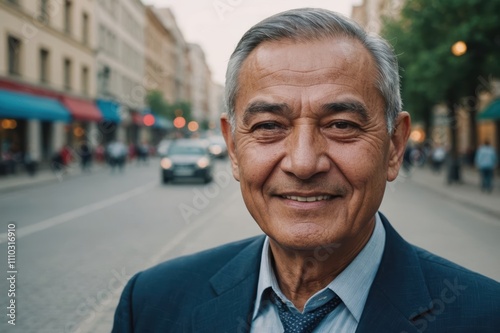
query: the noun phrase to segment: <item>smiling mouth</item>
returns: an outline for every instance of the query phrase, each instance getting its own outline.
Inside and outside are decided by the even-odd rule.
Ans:
[[[333,197],[329,195],[313,196],[307,196],[309,197],[301,196],[288,196],[286,195],[281,197],[290,200],[301,202],[312,202],[328,200],[332,198]]]

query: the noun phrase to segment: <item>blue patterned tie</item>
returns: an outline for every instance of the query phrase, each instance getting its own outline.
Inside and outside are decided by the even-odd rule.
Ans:
[[[284,328],[284,333],[311,333],[326,315],[332,311],[341,303],[341,299],[337,295],[325,304],[310,312],[302,314],[292,313],[286,304],[272,291],[270,296],[273,303],[277,306],[280,318]]]

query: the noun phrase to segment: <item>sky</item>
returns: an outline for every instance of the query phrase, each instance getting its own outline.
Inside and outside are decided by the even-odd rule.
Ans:
[[[161,8],[168,7],[172,9],[186,42],[199,44],[204,50],[207,62],[212,72],[212,78],[216,83],[224,84],[225,73],[228,60],[237,43],[241,37],[249,28],[263,19],[276,13],[290,9],[305,7],[319,7],[339,12],[350,17],[352,5],[360,4],[361,0],[142,0],[144,4]]]

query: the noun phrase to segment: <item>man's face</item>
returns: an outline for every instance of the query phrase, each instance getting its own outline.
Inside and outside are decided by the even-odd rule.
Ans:
[[[374,216],[382,200],[386,182],[395,180],[408,134],[409,120],[405,112],[397,120],[398,128],[392,136],[388,134],[384,113],[385,103],[375,86],[376,74],[375,64],[367,50],[357,41],[345,38],[332,38],[318,41],[298,42],[287,40],[263,43],[254,50],[244,62],[239,77],[239,91],[235,107],[236,125],[233,136],[227,119],[222,119],[222,126],[228,145],[235,178],[239,181],[246,206],[263,231],[281,246],[293,249],[310,249],[327,244],[348,244],[367,237],[373,231]]]

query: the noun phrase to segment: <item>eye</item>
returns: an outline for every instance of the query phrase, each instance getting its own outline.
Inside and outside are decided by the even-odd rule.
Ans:
[[[342,120],[334,120],[327,125],[324,129],[325,134],[332,139],[337,140],[348,140],[353,139],[357,137],[362,134],[362,127],[354,122]]]
[[[280,129],[282,129],[282,125],[281,127],[278,123],[272,122],[263,122],[265,123],[261,123],[254,125],[252,129],[255,131],[256,130],[265,130],[270,131]]]
[[[341,121],[336,121],[329,126],[336,129],[351,129],[356,127],[355,125],[349,122]]]

